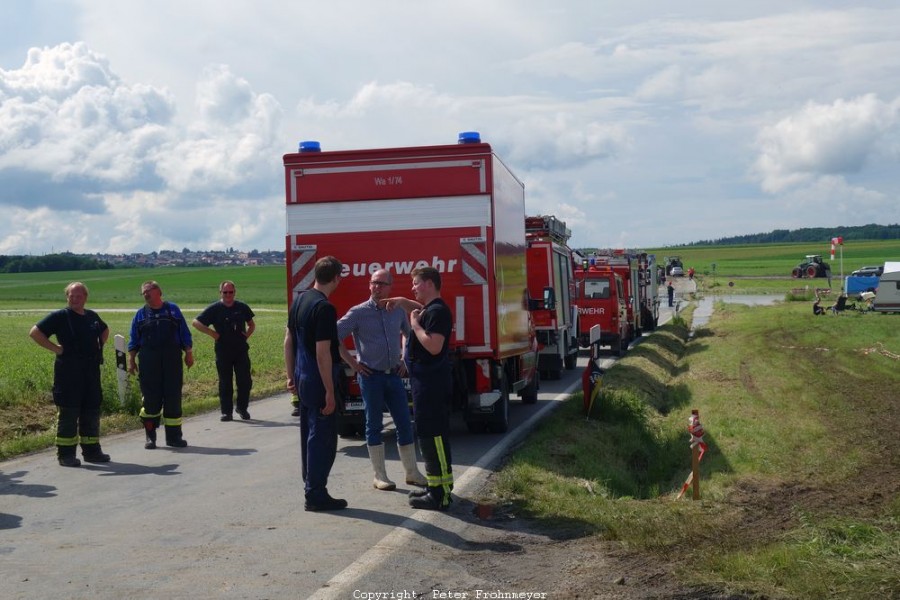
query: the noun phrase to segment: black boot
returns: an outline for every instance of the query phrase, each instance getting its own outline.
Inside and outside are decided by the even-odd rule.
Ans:
[[[81,462],[76,456],[76,448],[73,446],[57,446],[58,452],[58,461],[60,466],[71,467],[81,467]]]
[[[408,498],[413,498],[425,496],[428,492],[430,488],[417,488],[412,490],[408,494]]]
[[[144,424],[146,436],[145,449],[155,449],[156,447],[157,433],[155,424],[151,421],[145,421]]]
[[[342,510],[347,508],[348,504],[346,500],[332,498],[326,491],[324,496],[312,497],[306,497],[305,503],[304,507],[306,511],[316,512],[323,511],[329,511]]]
[[[409,501],[410,507],[420,509],[446,511],[449,506],[450,501],[449,494],[445,495],[444,491],[442,487],[428,487],[426,493],[420,496],[410,496]]]
[[[94,463],[105,463],[110,462],[110,456],[102,452],[101,445],[98,443],[94,444],[82,444],[82,456],[85,462]]]
[[[183,439],[182,429],[180,425],[165,425],[166,441],[166,445],[170,447],[181,448],[188,446],[187,441]]]

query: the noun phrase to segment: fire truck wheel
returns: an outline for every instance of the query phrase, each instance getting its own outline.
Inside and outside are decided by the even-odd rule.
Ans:
[[[536,403],[538,399],[539,379],[539,374],[536,370],[531,382],[526,387],[521,390],[520,394],[523,404],[532,404]]]
[[[566,370],[572,370],[576,368],[577,362],[578,352],[576,347],[576,352],[571,352],[565,356],[564,365]]]
[[[467,428],[468,432],[474,434],[484,433],[486,431],[487,427],[486,423],[479,421],[470,421],[465,421]]]
[[[497,433],[507,433],[509,424],[509,405],[510,399],[508,378],[504,370],[501,374],[498,384],[500,392],[500,397],[496,405],[496,409],[492,418],[487,424],[487,428],[490,432]]]
[[[357,424],[350,422],[340,422],[339,420],[337,427],[338,435],[343,438],[349,438],[362,437],[362,433],[359,426]]]

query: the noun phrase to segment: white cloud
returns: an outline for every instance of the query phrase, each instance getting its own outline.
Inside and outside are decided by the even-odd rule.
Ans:
[[[754,167],[764,190],[776,193],[820,176],[853,174],[861,171],[871,156],[879,155],[882,139],[897,132],[898,101],[886,103],[870,94],[850,100],[837,100],[829,105],[809,103],[796,112],[763,129],[758,136],[759,155]]]
[[[654,0],[620,3],[607,0],[507,0],[437,4],[404,2],[287,4],[264,0],[231,3],[227,11],[213,1],[141,3],[95,0],[66,4],[66,19],[58,19],[58,3],[12,3],[7,9],[17,31],[0,39],[0,199],[10,219],[0,225],[0,252],[151,250],[163,248],[281,247],[284,227],[282,156],[304,139],[318,139],[325,150],[453,143],[459,131],[478,130],[527,186],[527,207],[572,221],[573,243],[580,246],[645,246],[815,224],[840,215],[846,225],[899,221],[897,167],[896,82],[900,76],[900,9],[865,0],[849,8],[830,0],[800,8],[769,0],[744,5],[703,0],[677,7]]]
[[[92,196],[111,189],[152,183],[152,161],[157,148],[165,139],[173,108],[166,92],[143,85],[127,86],[109,70],[106,58],[93,52],[83,43],[31,50],[23,68],[11,71],[0,71],[0,88],[3,102],[0,106],[0,171],[16,185],[0,187],[0,204],[55,206],[60,203],[92,205]]]
[[[179,199],[184,202],[201,204],[210,200],[209,195],[239,195],[253,197],[267,196],[273,193],[273,182],[277,181],[278,163],[271,158],[279,155],[283,112],[278,102],[269,94],[255,93],[246,80],[231,73],[227,66],[218,65],[207,68],[197,86],[197,104],[200,117],[158,157],[158,171],[167,183],[168,189],[180,195]]]

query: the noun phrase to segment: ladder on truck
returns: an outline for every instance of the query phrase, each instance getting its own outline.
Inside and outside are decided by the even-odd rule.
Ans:
[[[543,215],[541,216],[527,216],[525,219],[525,227],[526,237],[531,238],[548,238],[557,243],[565,245],[571,236],[571,231],[564,222],[551,215]]]

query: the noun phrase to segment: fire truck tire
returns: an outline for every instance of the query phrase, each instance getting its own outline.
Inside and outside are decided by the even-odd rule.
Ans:
[[[494,433],[507,433],[509,424],[509,407],[510,399],[508,379],[504,370],[499,381],[500,398],[497,403],[497,408],[492,419],[487,424],[487,430]]]
[[[536,370],[531,382],[526,387],[521,390],[520,394],[523,404],[534,404],[538,401],[539,378],[539,372]]]
[[[567,354],[564,360],[564,365],[567,370],[572,370],[576,368],[577,362],[577,352],[571,352]]]
[[[340,437],[347,438],[361,437],[361,432],[359,427],[355,423],[351,423],[343,422],[345,423],[338,422],[337,430]]]
[[[467,420],[466,425],[469,432],[474,434],[479,433],[485,432],[486,428],[486,423],[479,421],[471,421]]]

